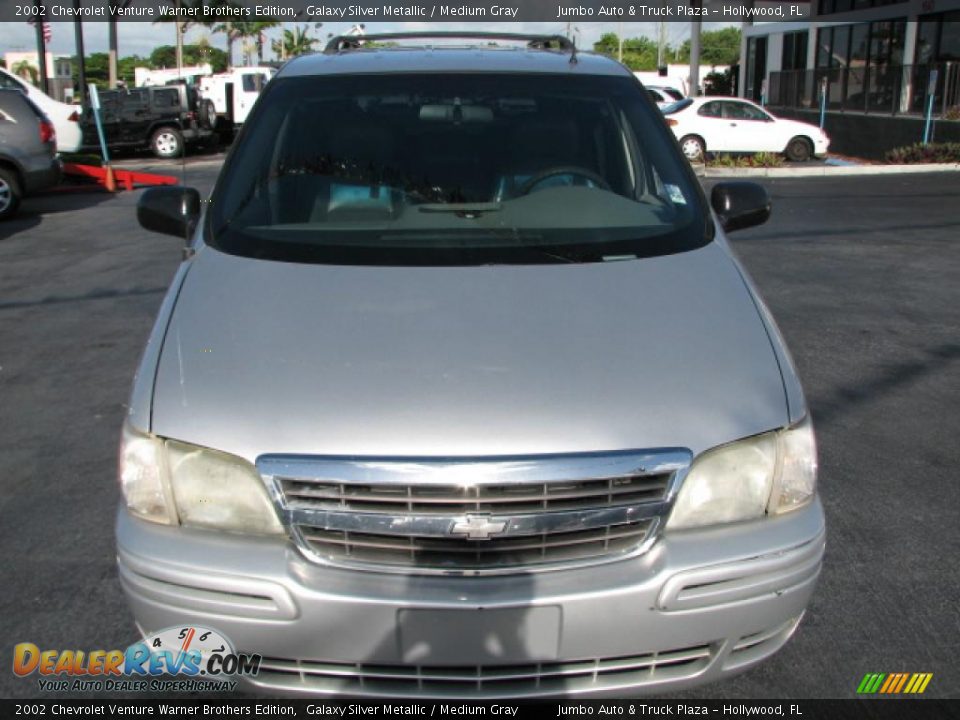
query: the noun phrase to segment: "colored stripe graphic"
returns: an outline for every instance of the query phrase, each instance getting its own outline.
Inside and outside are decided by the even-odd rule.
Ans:
[[[901,675],[897,673],[893,673],[888,676],[886,680],[881,687],[879,691],[882,694],[889,692],[899,679]]]
[[[932,673],[867,673],[863,677],[856,690],[857,694],[922,694],[932,678]]]

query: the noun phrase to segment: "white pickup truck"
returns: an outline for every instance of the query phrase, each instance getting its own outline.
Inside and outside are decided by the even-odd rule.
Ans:
[[[217,126],[221,131],[234,129],[243,124],[261,91],[266,84],[276,73],[275,68],[259,66],[233,68],[227,72],[201,78],[199,84],[202,97],[213,102],[217,115]]]

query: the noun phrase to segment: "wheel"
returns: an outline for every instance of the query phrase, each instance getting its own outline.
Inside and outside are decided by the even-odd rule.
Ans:
[[[785,151],[785,154],[790,161],[797,162],[802,162],[808,160],[812,156],[813,151],[809,141],[806,138],[796,137],[789,142]]]
[[[18,179],[12,171],[6,168],[0,168],[0,220],[4,220],[13,216],[16,212],[19,206],[22,195]]]
[[[182,134],[178,129],[171,127],[163,127],[156,130],[152,135],[150,145],[152,151],[156,157],[166,159],[179,157],[183,152],[183,148],[184,144]]]
[[[680,143],[681,148],[685,156],[692,161],[703,161],[706,153],[704,142],[700,137],[693,135],[688,135],[681,138]]]
[[[215,128],[217,121],[217,113],[213,102],[208,99],[200,100],[199,112],[198,113],[201,127],[205,129],[211,129]]]

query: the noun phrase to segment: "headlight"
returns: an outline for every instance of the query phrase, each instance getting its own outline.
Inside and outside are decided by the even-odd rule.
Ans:
[[[125,427],[121,446],[119,475],[128,510],[141,518],[160,523],[209,528],[256,534],[279,534],[283,531],[259,474],[251,464],[238,457],[199,447],[140,434]]]
[[[172,505],[168,484],[164,481],[163,454],[162,444],[154,438],[136,433],[124,424],[120,449],[118,473],[122,492],[130,512],[144,519],[159,523],[176,524],[176,516],[169,511]]]
[[[809,416],[796,426],[777,432],[760,435],[707,451],[695,460],[683,482],[667,526],[670,530],[734,522],[762,517],[766,514],[780,514],[806,505],[815,494],[817,462],[813,430]]]

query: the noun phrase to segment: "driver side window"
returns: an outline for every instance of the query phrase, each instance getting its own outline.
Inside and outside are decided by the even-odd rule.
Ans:
[[[734,102],[726,102],[724,105],[724,117],[732,119],[742,120],[763,121],[769,120],[765,113],[754,107],[744,103]]]
[[[698,114],[702,116],[714,118],[722,117],[722,104],[716,100],[705,104],[699,109]]]

